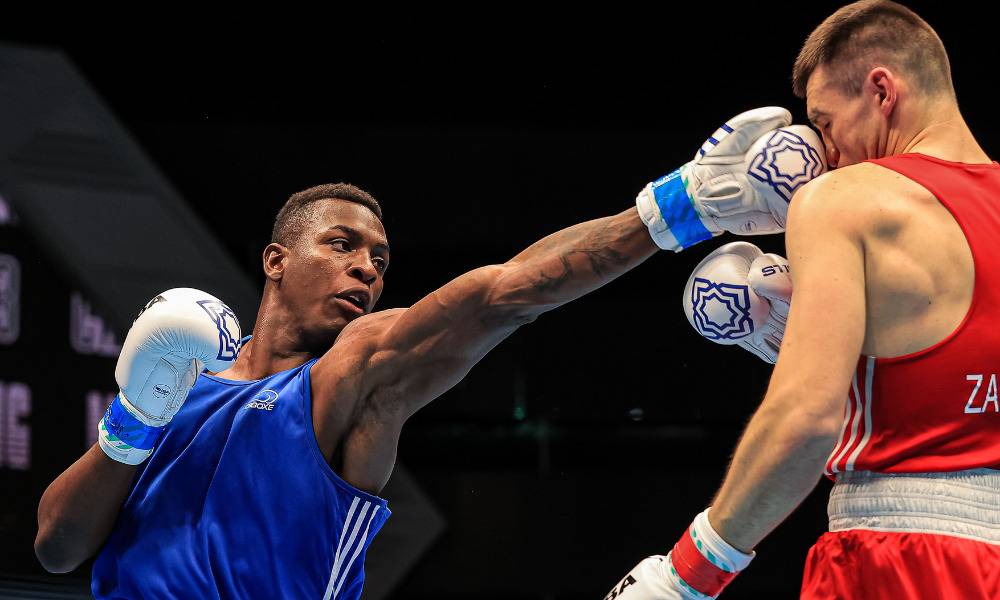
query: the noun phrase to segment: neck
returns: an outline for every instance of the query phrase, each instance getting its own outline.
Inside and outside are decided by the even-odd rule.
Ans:
[[[236,360],[230,368],[217,374],[221,377],[236,380],[254,380],[263,378],[278,372],[294,368],[313,358],[313,353],[303,344],[301,326],[287,307],[276,299],[272,289],[266,288],[258,312],[251,339],[243,346]]]
[[[990,163],[989,157],[978,144],[953,101],[941,101],[928,104],[921,112],[920,117],[912,120],[921,124],[910,131],[900,130],[890,137],[886,155],[909,153],[919,153],[954,162],[975,163]]]

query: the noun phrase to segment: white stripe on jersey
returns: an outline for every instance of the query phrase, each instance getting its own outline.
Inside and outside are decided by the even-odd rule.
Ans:
[[[839,451],[843,443],[845,434],[852,417],[851,404],[851,397],[849,392],[845,402],[844,418],[840,432],[837,437],[837,444],[829,456],[827,460],[826,466],[824,471],[825,475],[831,475],[835,472],[834,461],[834,457]]]
[[[338,546],[336,550],[334,563],[332,569],[331,575],[324,595],[323,600],[329,600],[332,595],[339,562],[340,562],[341,548],[354,512],[360,500],[358,497],[355,497],[349,509],[347,517],[338,540]]]
[[[857,379],[857,374],[855,370],[855,374],[852,380],[852,386],[854,401],[854,409],[851,413],[851,433],[849,439],[844,443],[843,436],[838,446],[839,450],[832,462],[830,471],[833,473],[839,472],[838,464],[843,456],[853,444],[856,438],[860,419],[861,408],[861,401]],[[851,399],[849,396],[848,400],[849,404]]]
[[[863,438],[856,448],[851,454],[844,470],[853,471],[856,459],[869,442],[872,432],[872,419],[871,415],[872,397],[873,372],[875,364],[875,357],[868,357],[865,372],[865,380],[864,384],[865,394],[863,399],[865,426],[865,432]]]
[[[360,501],[360,497],[355,497],[353,500],[340,535],[339,541],[331,574],[323,600],[330,600],[334,593],[334,589],[336,581],[339,577],[341,567],[343,559],[357,534],[358,527],[360,522],[371,503],[372,502],[366,501],[357,519],[354,520],[355,525],[345,548],[345,542],[348,538],[347,533],[349,529],[357,507]]]
[[[368,519],[363,535],[359,540],[351,557],[347,564],[342,570],[340,577],[340,581],[336,586],[334,593],[334,598],[339,593],[341,588],[346,580],[348,574],[355,561],[365,544],[368,537],[370,526],[377,512],[381,507],[376,505]]]

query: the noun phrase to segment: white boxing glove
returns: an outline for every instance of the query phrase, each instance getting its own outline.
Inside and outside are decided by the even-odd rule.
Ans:
[[[670,564],[668,556],[654,555],[646,558],[637,565],[605,596],[604,600],[687,600],[698,597],[688,593],[680,586],[673,584],[669,576],[669,570]]]
[[[746,554],[727,543],[714,529],[708,519],[710,508],[697,516],[667,556],[655,555],[646,558],[635,567],[605,596],[605,600],[706,600],[718,597],[729,582],[748,566],[756,553]]]
[[[747,242],[733,242],[717,248],[698,264],[689,278],[684,290],[683,307],[689,322],[700,335],[716,343],[724,345],[739,345],[769,363],[776,363],[786,324],[792,293],[792,284],[787,260],[777,254],[765,254],[756,246]]]
[[[192,288],[177,288],[166,291],[152,299],[139,314],[128,333],[118,360],[115,373],[120,391],[98,425],[98,439],[101,447],[110,458],[128,464],[140,464],[150,455],[163,430],[182,405],[200,372],[206,368],[211,371],[222,371],[234,361],[239,350],[241,330],[234,312],[219,299],[207,293]]]
[[[646,186],[637,196],[636,205],[640,216],[659,248],[678,251],[726,231],[741,235],[775,234],[784,230],[789,202],[797,188],[826,171],[825,149],[818,135],[806,125],[791,125],[791,115],[785,108],[763,107],[739,114],[720,127],[702,146],[692,161]]]

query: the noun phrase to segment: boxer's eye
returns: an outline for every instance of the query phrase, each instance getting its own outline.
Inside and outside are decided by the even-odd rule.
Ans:
[[[339,251],[350,251],[351,247],[348,241],[344,239],[335,239],[330,242],[331,246],[335,249]]]

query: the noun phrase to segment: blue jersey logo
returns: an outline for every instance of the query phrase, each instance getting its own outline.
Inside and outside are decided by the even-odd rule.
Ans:
[[[695,278],[691,301],[692,301],[694,326],[703,337],[713,340],[732,339],[740,339],[754,332],[754,327],[750,312],[749,286],[714,282],[703,278]]]
[[[255,409],[268,411],[272,411],[275,403],[278,398],[278,393],[270,389],[266,389],[254,396],[252,400],[244,406],[244,409]]]

